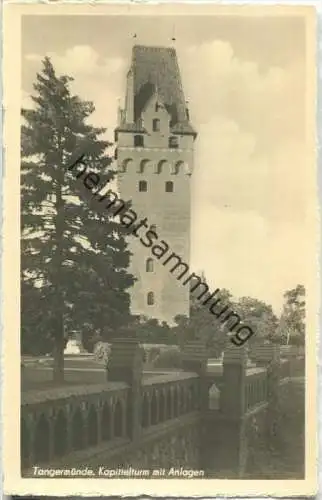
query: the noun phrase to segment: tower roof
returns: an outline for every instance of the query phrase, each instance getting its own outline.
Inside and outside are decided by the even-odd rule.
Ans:
[[[132,53],[133,89],[134,91],[134,109],[135,121],[139,118],[142,111],[146,103],[156,91],[171,116],[171,126],[177,128],[179,124],[181,133],[195,133],[188,120],[185,100],[175,48],[145,46],[141,45],[134,45]]]

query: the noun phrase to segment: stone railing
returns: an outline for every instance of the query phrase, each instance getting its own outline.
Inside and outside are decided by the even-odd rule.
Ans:
[[[256,367],[254,368],[250,368],[246,370],[245,390],[245,410],[248,411],[252,409],[258,405],[267,402],[267,370],[264,368],[260,368]]]
[[[106,384],[50,390],[22,394],[21,413],[22,468],[24,475],[29,475],[33,465],[70,466],[99,464],[120,466],[169,467],[173,466],[200,467],[214,475],[221,467],[241,475],[246,468],[248,444],[256,426],[265,429],[272,426],[280,382],[286,378],[287,364],[281,363],[274,346],[265,346],[259,350],[255,368],[248,366],[246,348],[233,346],[230,341],[225,350],[221,369],[213,373],[207,371],[207,352],[200,342],[191,342],[185,346],[182,371],[154,374],[143,377],[142,351],[137,340],[119,339],[112,344]],[[216,387],[216,405],[209,404],[212,385]],[[255,427],[252,422],[255,417],[257,423]]]
[[[157,374],[143,379],[141,353],[138,343],[126,340],[113,343],[108,372],[108,382],[104,385],[95,385],[83,387],[58,388],[50,391],[31,392],[23,395],[21,403],[21,427],[22,467],[25,472],[34,465],[57,464],[61,463],[75,465],[75,460],[80,464],[91,448],[104,453],[104,463],[115,451],[116,446],[111,446],[111,442],[126,445],[140,441],[151,434],[150,428],[155,435],[158,426],[175,420],[180,427],[180,420],[189,414],[195,415],[190,422],[198,421],[201,404],[200,379],[197,373],[182,372]]]
[[[280,372],[280,380],[282,381],[286,381],[289,379],[290,375],[290,362],[288,359],[282,358],[280,360],[280,364],[279,368]]]
[[[100,386],[95,385],[86,387],[52,390],[48,392],[42,391],[35,393],[27,393],[22,395],[21,422],[21,439],[23,468],[27,468],[35,464],[49,463],[70,453],[94,446],[103,441],[107,441],[127,435],[126,418],[129,388],[128,384],[115,382]]]
[[[166,374],[153,376],[143,381],[142,388],[142,402],[141,423],[143,429],[151,426],[173,418],[177,418],[185,414],[199,409],[198,386],[198,376],[193,373],[179,373],[173,374]]]

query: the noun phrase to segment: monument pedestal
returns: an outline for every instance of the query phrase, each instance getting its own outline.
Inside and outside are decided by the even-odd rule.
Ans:
[[[73,355],[82,354],[86,352],[82,344],[81,335],[80,333],[75,333],[72,338],[69,339],[64,350],[64,355]]]

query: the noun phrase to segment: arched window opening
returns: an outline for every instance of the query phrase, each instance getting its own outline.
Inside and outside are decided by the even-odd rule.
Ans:
[[[114,411],[114,436],[117,437],[122,437],[123,435],[123,411],[122,406],[120,401],[117,401]]]
[[[67,451],[67,420],[64,411],[60,410],[56,418],[54,426],[54,452],[55,456],[60,457],[64,455]]]
[[[110,409],[108,403],[105,403],[102,410],[102,417],[101,421],[102,427],[101,426],[102,432],[102,441],[106,441],[110,439],[110,426],[111,422],[110,417]]]
[[[188,407],[189,411],[193,410],[194,406],[194,391],[192,386],[190,386],[188,392]]]
[[[124,173],[125,172],[127,172],[128,168],[133,162],[133,160],[131,159],[125,159],[122,163],[120,169],[120,171]]]
[[[153,119],[153,131],[155,132],[159,132],[160,130],[160,120],[156,118],[157,119]]]
[[[37,423],[35,434],[35,459],[36,463],[47,462],[49,459],[49,444],[50,436],[49,423],[46,417],[42,414],[39,419]]]
[[[185,162],[181,161],[177,161],[179,162],[176,162],[172,169],[172,174],[176,175],[181,171],[179,170],[183,170],[185,166]]]
[[[173,417],[177,417],[178,415],[178,394],[176,389],[175,388],[173,395],[173,409],[172,413]]]
[[[141,181],[139,181],[139,192],[147,192],[147,182],[143,180]]]
[[[183,414],[185,413],[186,409],[186,392],[184,388],[185,387],[182,387],[180,393],[180,413]]]
[[[153,391],[151,402],[151,425],[154,425],[158,423],[158,413],[157,400],[156,391]]]
[[[148,292],[147,297],[147,305],[151,306],[154,305],[154,293],[152,292]]]
[[[134,135],[134,147],[144,147],[144,137],[141,135]]]
[[[146,272],[153,272],[154,270],[154,262],[152,258],[148,258],[146,261]]]
[[[171,419],[172,417],[172,396],[170,388],[167,392],[167,405],[166,403],[167,409],[167,419]]]
[[[141,160],[141,161],[139,165],[138,172],[140,173],[144,173],[145,170],[149,163],[149,160],[148,159],[145,159]]]
[[[23,467],[27,467],[29,465],[30,447],[30,435],[28,431],[28,428],[23,418],[21,416],[21,449],[22,463]]]
[[[141,423],[143,428],[144,428],[148,427],[149,423],[149,403],[148,398],[146,393],[143,397],[142,408]]]
[[[159,422],[161,422],[165,420],[166,419],[165,406],[165,397],[162,390],[161,392],[160,390],[159,399]]]
[[[170,149],[174,149],[178,148],[179,143],[178,141],[178,137],[174,136],[170,136],[169,139],[169,147]]]
[[[156,172],[157,174],[161,174],[164,168],[167,163],[167,161],[166,160],[163,160],[159,161],[156,168]]]
[[[88,415],[88,442],[89,446],[95,446],[97,445],[98,437],[98,430],[97,413],[94,405],[91,405]]]
[[[174,186],[172,181],[167,181],[165,184],[165,191],[169,193],[174,191]]]
[[[83,419],[82,414],[80,409],[77,409],[73,417],[72,422],[72,446],[73,450],[79,450],[83,449],[85,444]]]
[[[154,225],[151,225],[149,230],[154,231],[155,233],[156,229],[156,225],[152,224]]]

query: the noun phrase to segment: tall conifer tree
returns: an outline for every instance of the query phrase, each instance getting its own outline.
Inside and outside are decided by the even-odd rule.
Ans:
[[[83,161],[106,182],[115,175],[111,169],[111,159],[107,154],[110,143],[100,138],[106,129],[90,126],[87,120],[95,109],[93,103],[82,100],[70,92],[71,77],[57,76],[49,58],[44,58],[42,71],[37,76],[34,86],[33,109],[22,109],[23,122],[21,132],[22,163],[21,168],[22,284],[22,346],[25,352],[32,349],[28,339],[40,345],[44,344],[44,338],[51,339],[54,347],[54,379],[62,382],[64,361],[63,353],[67,335],[74,330],[81,330],[84,325],[94,332],[115,332],[129,319],[129,296],[126,290],[133,284],[133,277],[127,273],[130,255],[119,224],[105,213],[95,213],[76,195],[74,179],[67,169],[78,151],[84,155]]]

